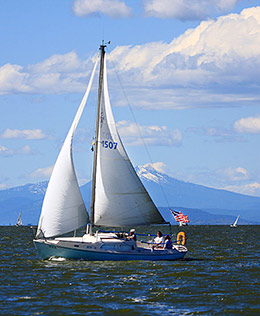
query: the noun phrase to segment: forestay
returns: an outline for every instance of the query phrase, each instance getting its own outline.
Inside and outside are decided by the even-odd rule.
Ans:
[[[88,86],[70,129],[68,133],[53,170],[45,196],[43,204],[36,237],[38,237],[42,235],[47,238],[63,234],[74,230],[80,227],[85,226],[88,222],[88,215],[81,194],[75,172],[72,154],[72,144],[74,133],[79,121],[85,106],[93,80],[97,64],[97,61],[94,66]]]
[[[111,108],[108,91],[107,81],[106,58],[104,64],[104,73],[103,90],[100,111],[100,117],[99,132],[97,159],[96,185],[95,200],[95,213],[94,222],[96,225],[117,227],[115,226],[143,225],[155,223],[163,223],[164,221],[140,180],[133,167],[124,148],[116,127]]]

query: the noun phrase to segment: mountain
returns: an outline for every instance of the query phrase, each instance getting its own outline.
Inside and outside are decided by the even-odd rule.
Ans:
[[[4,190],[0,190],[0,225],[15,224],[17,220],[19,212],[22,211],[22,220],[24,224],[37,224],[39,216],[43,199],[48,185],[48,181],[32,184],[28,184]]]
[[[235,193],[223,190],[219,190],[175,179],[150,167],[137,167],[136,170],[141,180],[147,189],[155,203],[166,220],[174,223],[174,219],[169,211],[169,207],[179,210],[188,215],[192,224],[202,225],[205,224],[221,224],[226,225],[232,223],[237,215],[240,214],[239,224],[255,224],[260,223],[260,198]],[[0,225],[15,224],[20,210],[22,213],[22,220],[24,224],[37,224],[39,217],[43,198],[47,188],[48,182],[43,182],[21,186],[0,191]],[[88,210],[91,197],[91,182],[90,182],[81,187],[82,195]]]
[[[197,209],[211,214],[220,215],[231,215],[233,219],[240,213],[241,217],[248,221],[255,222],[260,222],[260,198],[236,193],[225,190],[216,189],[179,180],[173,178],[150,167],[137,167],[136,170],[140,178],[153,199],[156,205],[165,207],[170,206],[174,208]]]

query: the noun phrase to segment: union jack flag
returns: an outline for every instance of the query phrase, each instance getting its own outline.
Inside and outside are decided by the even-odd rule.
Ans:
[[[188,216],[189,215],[184,215],[182,212],[170,209],[171,212],[177,222],[188,223],[190,222]]]

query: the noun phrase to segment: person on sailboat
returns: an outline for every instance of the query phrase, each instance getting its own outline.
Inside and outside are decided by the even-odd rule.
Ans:
[[[164,243],[164,239],[161,231],[158,231],[157,233],[157,237],[155,237],[153,246],[151,247],[156,248],[163,248]]]
[[[165,239],[164,248],[165,249],[172,249],[172,243],[171,239],[169,235],[166,235]]]
[[[128,237],[127,238],[127,239],[136,241],[137,237],[135,231],[135,229],[131,229]]]

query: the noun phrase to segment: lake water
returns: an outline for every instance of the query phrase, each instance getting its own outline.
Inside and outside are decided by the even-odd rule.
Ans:
[[[173,227],[173,232],[177,234],[180,229],[185,231],[188,237],[187,246],[189,250],[185,260],[172,262],[111,262],[44,261],[39,258],[32,243],[32,233],[29,227],[16,227],[6,226],[0,228],[0,315],[133,315],[260,315],[259,291],[260,269],[260,226],[240,226],[233,228],[226,226],[205,226]],[[167,233],[167,228],[161,228],[162,232]]]

